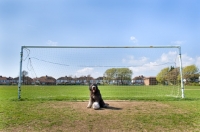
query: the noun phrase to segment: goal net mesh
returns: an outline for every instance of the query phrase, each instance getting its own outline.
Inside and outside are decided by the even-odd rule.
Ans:
[[[181,97],[180,72],[180,63],[178,57],[179,53],[177,48],[97,48],[91,47],[83,48],[79,47],[75,48],[27,48],[23,48],[22,75],[21,79],[22,89],[22,97],[28,98],[59,99],[87,99],[89,96],[88,86],[92,83],[97,83],[104,99],[151,99],[174,98]]]

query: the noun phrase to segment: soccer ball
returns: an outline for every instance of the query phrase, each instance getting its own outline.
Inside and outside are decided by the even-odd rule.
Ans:
[[[100,106],[98,102],[94,102],[92,106],[94,110],[95,109],[96,110],[100,108]]]

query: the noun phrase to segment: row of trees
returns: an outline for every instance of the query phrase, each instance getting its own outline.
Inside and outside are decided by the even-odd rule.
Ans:
[[[164,84],[169,84],[175,85],[180,82],[181,79],[180,74],[180,68],[178,67],[176,68],[172,66],[164,68],[157,74],[156,79],[159,83]],[[130,81],[132,77],[132,73],[133,74],[131,70],[127,68],[112,68],[107,70],[106,70],[104,74],[104,79],[110,82],[111,80],[115,80],[125,85],[126,81]],[[183,79],[184,79],[186,84],[190,84],[199,81],[199,77],[200,75],[198,67],[195,65],[191,65],[184,67],[182,71]]]
[[[168,68],[168,67],[163,69],[157,74],[156,78],[159,83],[165,84],[167,82],[173,84],[175,84],[180,81],[180,71],[179,67],[177,68],[172,67]],[[190,65],[185,67],[184,67],[182,71],[183,78],[186,82],[186,84],[188,84],[196,82],[196,80],[198,80],[200,75],[198,67],[194,65]]]
[[[115,80],[115,83],[120,84],[126,84],[131,81],[132,77],[132,71],[130,69],[126,68],[113,68],[106,70],[103,77],[102,76],[103,81],[108,83],[114,80]],[[87,81],[88,82],[93,79],[90,75],[86,75],[88,76],[79,77],[80,80],[80,78]],[[22,70],[22,79],[24,83],[25,81],[25,80],[28,74],[28,72],[24,70],[23,72]],[[70,77],[67,77],[68,80],[73,79],[76,81],[77,77],[76,79],[76,76],[73,78],[69,76]]]

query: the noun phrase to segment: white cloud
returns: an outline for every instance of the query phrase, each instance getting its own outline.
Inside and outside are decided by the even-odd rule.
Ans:
[[[183,67],[186,66],[190,65],[195,64],[197,60],[194,58],[190,57],[186,54],[184,54],[181,56],[182,60]]]
[[[130,57],[125,58],[122,60],[124,64],[125,63],[130,65],[134,65],[133,66],[128,68],[133,71],[133,77],[141,75],[148,76],[156,76],[160,71],[162,69],[166,67],[173,66],[175,66],[176,63],[174,62],[178,61],[178,53],[176,52],[171,52],[171,51],[167,53],[163,53],[160,57],[159,55],[158,58],[154,60],[153,60],[150,58],[144,56],[137,59],[133,56],[128,56]]]
[[[185,41],[181,41],[177,40],[178,41],[173,41],[171,42],[172,44],[181,45],[185,43]]]
[[[133,43],[137,43],[139,41],[135,38],[137,37],[131,36],[130,39]]]
[[[175,51],[171,51],[167,53],[163,53],[159,59],[157,60],[160,61],[162,63],[172,62],[176,62],[177,57],[178,53]]]
[[[129,69],[133,71],[133,77],[142,75],[147,77],[150,76],[155,76],[164,68],[172,66],[179,67],[179,56],[178,52],[174,51],[168,51],[170,52],[163,53],[159,56],[157,56],[153,61],[151,57],[147,56],[136,57],[131,55],[126,57],[122,59],[122,62],[124,66],[130,66]],[[91,75],[92,77],[96,78],[103,75],[103,73],[92,67],[87,67],[77,70],[75,75],[78,77],[83,76]],[[187,55],[188,54],[184,54],[181,56],[182,60],[183,67],[194,64],[198,67],[200,68],[200,56],[193,58]]]
[[[136,59],[134,56],[128,56],[128,57],[123,59],[122,62],[129,65],[133,65],[132,66],[128,68],[133,71],[133,76],[137,76],[141,75],[148,76],[153,76],[155,71],[156,70],[157,70],[156,64],[157,66],[158,64],[158,62],[151,62],[148,57],[143,56]]]
[[[191,65],[196,65],[200,70],[200,56],[198,56],[194,58],[191,57],[186,54],[184,54],[181,56],[182,60],[182,65],[183,67]]]
[[[58,44],[58,42],[54,42],[50,40],[48,40],[47,43],[47,45],[52,46],[57,46]]]
[[[82,69],[81,69],[76,72],[77,74],[75,75],[81,76],[82,75],[86,75],[84,76],[90,75],[93,71],[95,69],[87,67]]]
[[[136,67],[130,67],[129,70],[130,68],[133,72],[133,76],[135,77],[136,76],[142,75],[147,77],[150,76],[156,76],[159,71],[163,68],[165,67],[161,65],[159,66],[160,65],[156,62],[147,62],[146,64]]]
[[[96,69],[88,67],[87,67],[84,68],[77,71],[76,70],[76,74],[75,74],[77,77],[90,75],[95,78],[102,76],[103,75],[98,72],[94,70]]]
[[[174,66],[178,67],[180,66],[179,61],[179,56],[177,52],[173,52],[171,51],[167,53],[164,53],[159,57],[155,60],[151,60],[150,58],[146,57],[140,57],[139,59],[135,59],[134,56],[126,57],[128,58],[123,59],[123,62],[127,64],[132,64],[133,66],[134,67],[129,67],[133,72],[133,77],[141,75],[148,76],[156,76],[162,69],[170,66]],[[187,55],[188,54],[184,54],[181,56],[182,62],[182,67],[195,64],[199,69],[200,67],[200,56],[193,58]]]

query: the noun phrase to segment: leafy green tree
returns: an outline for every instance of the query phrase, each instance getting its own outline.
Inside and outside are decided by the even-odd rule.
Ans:
[[[196,78],[197,80],[199,76],[199,70],[197,66],[195,65],[190,65],[183,68],[183,78],[187,80],[189,82],[194,82]]]
[[[125,80],[126,80],[130,81],[132,76],[132,71],[130,69],[126,68],[118,68],[117,71],[117,77],[116,75],[117,79],[119,79],[123,86],[124,83],[125,85]]]
[[[156,79],[159,83],[164,84],[165,84],[165,80],[166,81],[169,68],[167,67],[168,68],[164,68],[157,74]]]
[[[176,84],[179,79],[180,82],[180,71],[179,67],[177,68],[172,67],[168,68],[168,67],[163,69],[157,74],[156,78],[159,83],[164,84],[166,83],[164,82],[167,82],[174,85]],[[182,71],[183,75],[183,78],[187,80],[189,82],[194,82],[197,78],[198,80],[199,74],[199,70],[195,65],[192,65],[184,67]]]
[[[180,73],[180,71],[179,67],[177,68],[172,67],[174,68],[170,69],[171,70],[167,73],[166,80],[170,83],[174,85],[176,85],[178,82],[178,77]]]
[[[176,68],[172,66],[169,68],[167,67],[162,69],[157,75],[156,78],[159,83],[164,84],[167,82],[169,84],[175,85],[177,82],[178,81],[177,78],[180,72],[178,71],[180,71],[179,68]]]
[[[112,69],[107,69],[104,74],[104,79],[108,84],[111,80],[115,80],[117,72],[117,69],[115,68],[110,68]]]
[[[131,80],[132,75],[132,71],[130,69],[126,68],[110,68],[112,69],[107,69],[104,74],[104,80],[108,82],[106,83],[108,83],[113,80],[115,80],[117,83],[118,85],[119,81],[123,84],[125,84],[125,80]]]

